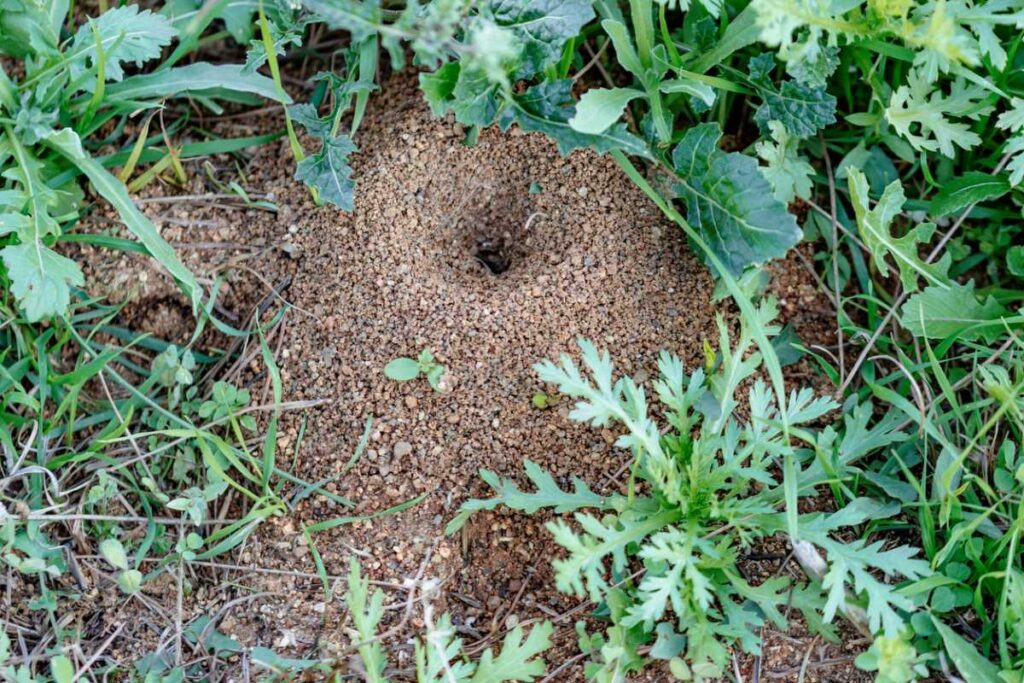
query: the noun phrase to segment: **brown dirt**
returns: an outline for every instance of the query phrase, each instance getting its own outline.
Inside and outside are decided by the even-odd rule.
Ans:
[[[421,573],[444,580],[437,608],[451,610],[467,642],[500,634],[516,622],[562,614],[578,603],[555,592],[550,560],[559,552],[542,526],[547,517],[481,512],[458,537],[444,538],[442,529],[466,497],[487,495],[477,473],[481,467],[522,481],[522,463],[527,457],[551,472],[563,485],[577,475],[602,492],[620,487],[623,453],[610,447],[615,435],[569,423],[565,402],[545,411],[531,407],[531,395],[544,388],[530,367],[539,360],[577,351],[574,340],[583,336],[612,351],[619,371],[644,379],[655,373],[657,351],[670,348],[692,368],[701,363],[703,339],[714,340],[711,278],[680,235],[608,159],[583,151],[561,159],[552,143],[540,136],[484,131],[476,147],[464,146],[461,126],[431,117],[408,76],[398,76],[375,97],[358,137],[356,210],[351,214],[312,205],[308,192],[291,179],[293,165],[284,142],[262,149],[247,165],[246,189],[274,197],[279,213],[182,203],[165,213],[164,235],[186,249],[186,262],[203,273],[238,265],[225,286],[224,306],[243,318],[271,283],[291,282],[284,296],[294,305],[276,340],[286,399],[328,401],[310,412],[303,440],[298,417],[287,419],[279,447],[279,465],[308,481],[329,480],[325,488],[357,503],[355,513],[367,516],[423,494],[424,502],[404,512],[319,533],[314,540],[330,575],[341,576],[355,553],[372,579],[394,586]],[[254,571],[222,575],[265,594],[230,609],[218,628],[246,644],[275,645],[290,655],[335,654],[349,646],[340,599],[326,603],[300,526],[354,513],[316,495],[301,503],[295,515],[267,522],[242,549],[237,562]],[[806,652],[809,664],[805,680],[862,680],[849,664],[851,653],[802,638],[797,623],[790,635],[767,633],[762,673],[777,680],[796,680]],[[107,279],[108,288],[141,288],[126,314],[142,327],[187,340],[178,320],[189,312],[167,300],[165,284]],[[399,384],[384,377],[382,368],[396,356],[412,356],[429,347],[447,367],[445,392],[433,392],[423,380]],[[789,266],[783,307],[798,315],[816,291]],[[576,655],[571,617],[558,628],[556,662]],[[411,647],[405,631],[391,642],[395,666],[410,666]],[[368,418],[374,419],[368,447],[351,470],[345,470]],[[496,250],[508,269],[495,276],[479,260],[481,245],[492,264]],[[752,565],[752,576],[773,574],[780,566],[778,560]],[[555,681],[582,680],[582,662],[566,668]],[[224,592],[207,596],[211,614],[232,597]],[[668,675],[654,671],[646,680],[662,680]],[[423,626],[416,609],[410,625]],[[233,247],[209,250],[211,242]]]

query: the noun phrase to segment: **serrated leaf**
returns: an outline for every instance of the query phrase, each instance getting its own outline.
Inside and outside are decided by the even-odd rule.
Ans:
[[[584,480],[574,477],[572,493],[560,488],[549,473],[530,460],[525,460],[525,469],[527,476],[536,489],[535,493],[522,491],[513,480],[502,478],[487,470],[481,470],[481,477],[495,491],[495,496],[488,499],[474,499],[464,502],[455,518],[446,526],[445,533],[450,535],[462,527],[472,514],[480,510],[492,510],[502,506],[532,514],[543,508],[549,508],[560,514],[585,508],[612,509],[616,497],[601,496],[593,492]]]
[[[599,134],[604,132],[619,120],[629,102],[636,98],[645,95],[642,91],[630,88],[594,88],[584,93],[577,104],[574,116],[569,120],[569,124],[572,129],[582,133],[591,134]]]
[[[762,263],[785,254],[803,236],[795,219],[773,195],[771,186],[761,174],[756,160],[743,154],[723,152],[716,147],[722,131],[716,123],[707,123],[690,128],[673,152],[673,162],[678,178],[679,194],[687,203],[687,219],[701,234],[732,274],[737,275],[747,266]]]
[[[318,154],[307,157],[298,163],[294,178],[317,190],[321,199],[329,202],[345,211],[352,211],[354,207],[355,181],[351,178],[352,170],[348,163],[348,156],[358,149],[348,136],[343,134],[326,140]]]
[[[530,88],[524,94],[514,96],[500,118],[501,129],[505,131],[514,123],[527,132],[543,132],[556,142],[560,154],[565,155],[576,148],[590,148],[602,154],[614,150],[621,150],[628,154],[650,158],[650,153],[645,142],[628,131],[624,124],[616,124],[599,134],[590,134],[576,131],[568,123],[575,113],[575,106],[571,94],[572,82],[568,79],[538,84]]]
[[[121,81],[124,76],[122,62],[130,62],[137,66],[160,56],[162,48],[169,44],[177,32],[168,19],[149,10],[140,11],[137,5],[131,4],[110,9],[79,27],[67,57],[71,72],[72,79],[76,80],[89,71],[95,69],[101,53],[104,66],[104,76],[106,80]]]
[[[814,135],[820,130],[835,122],[836,99],[819,86],[812,87],[795,81],[786,80],[782,83],[779,90],[762,88],[760,92],[764,100],[763,104],[758,107],[753,118],[763,133],[767,133],[769,121],[780,121],[790,133],[799,137],[808,137]]]
[[[75,262],[59,254],[41,243],[10,245],[0,250],[0,255],[7,269],[11,282],[11,289],[28,322],[35,322],[62,314],[67,310],[70,302],[70,285],[83,286],[84,280],[81,270]]]
[[[958,213],[973,204],[1001,197],[1011,190],[1008,174],[1003,173],[995,175],[982,172],[969,172],[949,182],[943,184],[941,190],[931,201],[929,209],[930,215],[937,218]]]
[[[566,41],[578,35],[583,26],[595,17],[591,0],[490,0],[486,7],[486,12],[500,27],[511,30],[522,43],[521,63],[512,76],[516,79],[525,79],[543,71],[545,67],[558,61],[561,56],[562,47]]]
[[[892,220],[901,212],[905,199],[900,181],[895,181],[886,187],[874,209],[869,209],[869,192],[866,177],[859,169],[849,168],[848,177],[851,198],[861,239],[872,254],[875,267],[884,272],[889,271],[888,259],[892,258],[897,266],[901,282],[907,292],[917,291],[919,277],[923,278],[928,284],[942,288],[948,287],[946,274],[951,257],[947,252],[938,263],[931,264],[925,263],[918,254],[919,245],[929,241],[935,229],[934,224],[927,223],[915,226],[899,239],[893,235],[891,229]]]
[[[755,144],[756,154],[768,164],[759,169],[772,186],[776,199],[787,204],[797,197],[809,199],[813,188],[812,176],[814,172],[813,167],[798,153],[799,139],[789,134],[783,124],[777,120],[768,123],[774,143],[765,139]]]
[[[932,620],[942,639],[947,652],[966,683],[987,683],[999,680],[999,668],[993,663],[981,655],[973,645],[940,620],[934,617]]]
[[[525,637],[522,626],[517,626],[504,637],[500,653],[496,657],[489,648],[481,657],[471,683],[502,683],[506,681],[517,681],[528,683],[545,674],[545,662],[538,656],[551,647],[551,635],[554,629],[550,622],[545,621],[533,627]]]
[[[979,101],[988,94],[981,86],[967,86],[959,80],[953,82],[949,95],[944,94],[941,89],[934,89],[931,81],[916,70],[909,75],[908,83],[895,90],[885,111],[885,119],[918,151],[937,151],[953,159],[956,147],[968,150],[981,143],[981,138],[964,122],[951,120],[955,116],[962,116],[976,120],[991,108],[979,106]]]
[[[937,339],[945,339],[954,336],[963,341],[984,340],[991,343],[1006,333],[1006,324],[1001,320],[1010,313],[990,295],[983,302],[978,300],[973,281],[965,285],[953,282],[946,288],[930,286],[909,298],[901,309],[900,324],[915,336]]]
[[[310,103],[301,103],[289,107],[288,112],[294,122],[304,127],[310,136],[323,140],[328,137],[332,126],[332,121],[328,118],[321,118],[318,113],[316,107]]]

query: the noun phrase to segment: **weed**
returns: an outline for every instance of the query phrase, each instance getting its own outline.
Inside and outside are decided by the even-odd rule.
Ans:
[[[436,391],[443,391],[442,379],[446,370],[445,366],[437,362],[430,349],[423,349],[417,358],[399,357],[389,362],[384,369],[385,375],[390,379],[401,382],[414,380],[422,375],[426,378],[430,386]]]

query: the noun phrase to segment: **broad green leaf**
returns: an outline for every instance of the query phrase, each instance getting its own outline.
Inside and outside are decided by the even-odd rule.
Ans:
[[[493,124],[499,108],[498,92],[499,87],[489,79],[484,72],[472,69],[461,68],[452,93],[452,107],[457,121],[465,125],[486,126]]]
[[[933,623],[941,636],[947,653],[966,683],[989,683],[999,680],[999,668],[993,663],[981,655],[973,645],[947,625],[938,619],[933,617]]]
[[[1010,314],[1003,306],[990,296],[983,301],[979,301],[972,281],[965,285],[953,282],[946,289],[930,285],[909,298],[901,309],[900,324],[915,336],[937,339],[956,337],[963,341],[976,341],[982,339],[991,343],[1004,334],[1007,328],[1002,319]]]
[[[332,28],[340,29],[351,33],[351,44],[358,44],[378,31],[382,22],[380,4],[367,0],[362,1],[340,0],[300,0],[300,4],[308,10],[324,20]]]
[[[983,172],[973,171],[965,174],[947,183],[943,184],[938,194],[932,199],[929,209],[929,214],[935,218],[959,213],[973,204],[1001,197],[1010,191],[1009,176],[1004,173],[993,175]]]
[[[51,660],[50,667],[51,674],[55,683],[70,683],[74,680],[75,672],[72,662],[64,655],[57,655]]]
[[[325,141],[322,148],[316,155],[309,156],[298,163],[294,177],[308,186],[317,189],[321,198],[346,211],[352,211],[354,207],[354,197],[355,183],[351,178],[352,170],[348,163],[348,156],[358,149],[347,135],[340,135]]]
[[[35,322],[62,314],[66,311],[70,302],[70,285],[83,286],[84,280],[81,270],[75,262],[57,253],[40,242],[35,243],[10,245],[0,250],[0,254],[11,280],[11,289],[28,322]]]
[[[919,277],[923,278],[927,284],[942,288],[948,287],[946,274],[951,258],[947,252],[938,263],[926,264],[918,254],[919,245],[929,241],[935,230],[934,224],[927,223],[916,226],[899,239],[892,234],[892,222],[902,209],[905,199],[902,187],[898,180],[887,186],[874,209],[869,209],[869,196],[868,183],[863,173],[858,169],[850,168],[848,174],[850,193],[861,238],[872,254],[875,265],[880,271],[889,272],[888,259],[892,258],[896,263],[902,284],[907,292],[917,291]]]
[[[45,143],[64,156],[88,178],[98,194],[105,198],[117,211],[125,225],[143,244],[151,256],[175,278],[192,303],[197,308],[203,292],[191,271],[182,264],[174,250],[163,238],[149,219],[136,207],[123,184],[83,150],[80,139],[73,130],[65,128],[48,136]]]
[[[460,72],[460,66],[458,62],[450,62],[431,73],[419,73],[419,80],[420,88],[434,116],[442,116],[450,107],[450,102],[453,97],[455,88]]]
[[[645,142],[628,131],[623,123],[617,124],[599,134],[589,134],[576,131],[568,123],[576,111],[571,93],[572,83],[569,79],[536,84],[521,95],[514,96],[501,115],[500,124],[502,131],[506,130],[514,123],[519,125],[524,131],[545,133],[556,142],[560,154],[565,155],[576,148],[590,148],[600,153],[618,149],[628,154],[650,158],[650,153]]]
[[[126,551],[120,541],[114,538],[108,538],[101,542],[99,548],[103,558],[115,568],[121,570],[127,570],[129,565]]]
[[[69,63],[72,79],[76,81],[88,72],[96,70],[98,62],[102,59],[105,80],[120,81],[124,78],[122,62],[129,62],[137,66],[160,56],[163,47],[169,44],[177,33],[168,19],[149,10],[139,11],[138,5],[130,4],[119,7],[113,7],[94,19],[90,19],[79,27],[66,59]],[[95,86],[94,82],[86,89],[91,90]]]
[[[759,170],[756,160],[743,154],[723,152],[716,147],[722,131],[717,124],[707,123],[690,128],[673,152],[673,163],[677,173],[679,196],[687,202],[687,219],[706,241],[732,274],[737,275],[747,266],[762,263],[783,255],[801,239],[802,234],[795,219],[773,195],[772,188]]]
[[[583,26],[595,17],[591,0],[489,0],[484,10],[500,27],[511,30],[522,43],[522,63],[512,76],[516,79],[528,78],[543,71],[547,66],[560,60],[562,48],[566,41],[578,35]]]
[[[594,88],[583,94],[576,106],[575,114],[569,121],[570,127],[579,132],[589,134],[599,134],[604,132],[619,120],[629,102],[636,98],[645,95],[642,91],[630,88],[614,88],[610,89]]]
[[[384,371],[385,376],[396,381],[409,381],[414,379],[420,375],[420,366],[418,362],[412,358],[400,357],[391,361],[385,366]]]
[[[775,120],[782,122],[790,133],[799,137],[808,137],[814,135],[820,130],[835,122],[836,99],[825,91],[824,87],[811,87],[795,81],[788,80],[783,82],[779,91],[767,88],[759,90],[765,102],[755,111],[754,120],[763,132],[768,132],[768,122]]]
[[[225,64],[217,65],[201,62],[184,66],[130,77],[106,87],[107,100],[143,100],[154,98],[172,97],[209,91],[229,91],[239,93],[249,93],[286,104],[291,104],[291,97],[279,91],[272,80],[258,73],[245,73],[242,65]]]
[[[133,569],[128,569],[120,573],[117,580],[119,588],[126,594],[132,595],[138,592],[141,588],[143,580],[143,575],[139,570]]]

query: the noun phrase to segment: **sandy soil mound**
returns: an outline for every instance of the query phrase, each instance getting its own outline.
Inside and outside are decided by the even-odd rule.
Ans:
[[[426,492],[424,503],[401,514],[317,537],[317,545],[332,573],[342,574],[352,549],[367,553],[364,563],[374,578],[393,581],[415,575],[427,552],[434,551],[428,573],[447,579],[448,594],[462,594],[461,623],[487,634],[494,615],[516,599],[517,617],[543,616],[537,605],[559,610],[565,605],[554,595],[548,562],[554,550],[538,520],[504,514],[479,515],[462,538],[442,539],[442,527],[468,494],[484,494],[477,472],[482,467],[520,478],[525,457],[536,461],[559,477],[581,476],[596,485],[619,486],[613,476],[626,458],[608,445],[614,438],[567,422],[568,404],[541,411],[531,405],[531,396],[543,388],[530,366],[562,352],[576,353],[575,339],[583,336],[611,349],[621,370],[644,377],[654,372],[657,352],[668,347],[695,365],[713,324],[710,276],[690,254],[684,240],[609,160],[583,151],[563,159],[546,138],[485,131],[475,147],[464,146],[461,125],[432,119],[419,97],[410,97],[405,78],[384,88],[359,136],[357,207],[352,215],[313,207],[301,188],[281,187],[287,208],[276,223],[300,259],[287,298],[312,315],[293,315],[282,359],[286,394],[293,399],[331,399],[313,414],[295,466],[296,473],[310,481],[337,475],[331,486],[369,514]],[[396,384],[383,376],[383,367],[396,356],[413,356],[428,346],[447,367],[448,392],[433,392],[424,380]],[[295,528],[286,523],[264,536],[259,559],[294,568]],[[374,425],[369,447],[352,471],[343,472],[369,416]],[[303,517],[310,522],[344,513],[325,501],[311,501]]]
[[[241,580],[245,599],[232,602],[230,590],[197,596],[208,614],[222,615],[218,628],[248,645],[271,645],[292,656],[345,652],[344,605],[337,597],[326,604],[300,525],[354,514],[369,515],[424,494],[424,502],[399,514],[340,526],[313,539],[330,575],[345,575],[351,554],[358,554],[369,577],[390,586],[389,598],[401,600],[403,579],[433,576],[444,580],[438,609],[448,609],[468,642],[494,640],[518,621],[561,615],[578,604],[556,593],[549,560],[559,551],[542,526],[547,517],[482,512],[457,537],[445,538],[442,529],[464,499],[488,494],[477,473],[482,467],[522,481],[523,460],[535,460],[564,484],[577,475],[602,492],[621,487],[627,454],[610,446],[616,435],[569,423],[566,400],[544,411],[533,407],[530,397],[544,388],[530,366],[561,353],[577,354],[576,339],[583,336],[612,351],[618,369],[642,381],[655,373],[658,350],[671,349],[693,368],[703,361],[702,340],[713,340],[712,279],[690,251],[680,231],[669,224],[608,158],[581,151],[563,159],[543,136],[484,131],[475,147],[466,147],[461,125],[433,118],[408,74],[393,78],[374,99],[358,137],[356,210],[351,214],[313,205],[308,192],[291,178],[294,168],[285,142],[261,149],[244,168],[246,188],[271,196],[279,213],[185,202],[157,205],[165,232],[197,273],[231,272],[220,313],[243,320],[270,284],[290,283],[285,295],[294,306],[272,345],[277,351],[287,400],[326,400],[306,415],[287,415],[278,452],[279,466],[357,503],[353,510],[316,496],[307,498],[292,517],[267,521],[243,547],[238,562],[252,572],[220,567],[222,588]],[[141,278],[140,296],[126,309],[135,329],[155,329],[166,337],[188,340],[188,328],[173,323],[188,311],[170,302],[165,278]],[[799,671],[811,644],[828,680],[837,680],[835,651],[801,639],[798,625],[788,634],[767,634],[765,670]],[[384,377],[383,367],[396,356],[412,356],[429,347],[447,368],[445,393],[434,392],[423,379],[400,384]],[[420,608],[389,612],[387,622],[404,626],[390,643],[398,667],[410,665],[406,626],[422,627]],[[802,277],[792,277],[781,293],[785,317],[799,318],[818,294]],[[582,611],[561,620],[555,638],[566,658],[576,653],[572,625]],[[749,562],[753,575],[774,573],[787,550],[782,546],[763,562]],[[369,417],[373,424],[366,450],[351,468],[349,463]],[[575,661],[551,680],[582,680],[582,662]],[[124,273],[123,258],[109,267]]]

